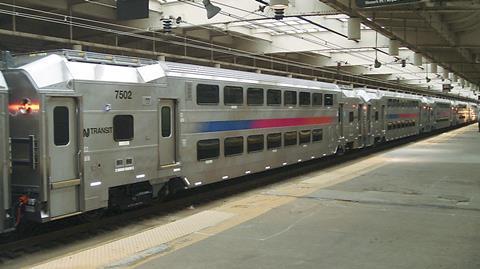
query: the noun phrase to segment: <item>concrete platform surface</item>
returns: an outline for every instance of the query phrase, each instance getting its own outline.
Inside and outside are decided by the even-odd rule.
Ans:
[[[228,207],[224,206],[217,209],[241,216],[234,222],[226,223],[197,232],[169,243],[165,250],[140,262],[128,266],[141,269],[156,268],[182,269],[193,268],[334,268],[480,268],[480,136],[476,124],[423,141],[407,145],[372,157],[360,164],[350,164],[306,177],[293,185],[271,188],[252,198]]]

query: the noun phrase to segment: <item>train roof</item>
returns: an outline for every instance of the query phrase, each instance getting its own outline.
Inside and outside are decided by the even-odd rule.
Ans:
[[[54,53],[44,53],[42,54],[35,54],[19,56],[14,58],[16,64],[11,69],[20,69],[26,71],[40,90],[50,88],[63,83],[73,80],[102,81],[132,83],[148,83],[165,76],[160,66],[154,62],[143,65],[129,66],[125,64],[115,65],[117,64],[106,64],[103,62],[81,61],[69,58],[65,55]],[[63,89],[60,87],[56,87],[57,91]]]
[[[39,89],[47,89],[72,80],[105,81],[131,83],[152,83],[167,82],[162,78],[173,77],[178,77],[243,82],[241,83],[264,84],[277,86],[315,89],[325,89],[339,92],[338,86],[334,84],[284,77],[240,71],[225,69],[170,62],[164,62],[138,58],[67,50],[56,51],[16,56],[10,69],[21,69],[26,71],[36,84]]]
[[[159,62],[168,77],[183,77],[199,79],[211,79],[227,81],[248,83],[255,84],[264,84],[277,86],[290,87],[316,89],[324,89],[336,91],[340,90],[336,84],[300,79],[256,73],[219,68],[210,67],[187,64],[171,62]]]
[[[400,98],[418,100],[423,101],[423,96],[412,94],[407,93],[403,93],[388,91],[380,90],[376,89],[372,89],[364,87],[365,88],[355,88],[355,91],[360,95],[366,100],[375,99],[380,99],[383,97],[387,97],[394,98],[392,97]]]

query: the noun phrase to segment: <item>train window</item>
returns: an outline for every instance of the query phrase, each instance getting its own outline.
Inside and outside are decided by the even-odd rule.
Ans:
[[[332,106],[333,104],[333,94],[325,94],[324,97],[324,105],[327,106]]]
[[[271,89],[267,90],[267,105],[281,105],[281,90],[278,90]]]
[[[225,86],[224,89],[224,104],[227,105],[242,105],[243,103],[243,89],[242,87],[232,86]]]
[[[375,111],[375,113],[374,117],[375,121],[378,121],[379,119],[379,112],[377,111]]]
[[[69,142],[69,112],[67,107],[62,106],[58,106],[54,108],[53,113],[54,140],[54,144],[57,146],[63,146],[68,144]]]
[[[313,93],[312,96],[312,102],[313,106],[322,106],[323,97],[322,93]]]
[[[309,130],[303,130],[299,132],[299,143],[302,144],[310,143],[311,141],[311,131]]]
[[[171,133],[171,108],[167,106],[165,106],[161,108],[161,122],[162,126],[161,127],[161,131],[162,137],[170,137]]]
[[[312,141],[315,142],[322,141],[323,139],[323,130],[321,129],[316,129],[312,130]]]
[[[267,149],[281,148],[281,133],[273,133],[267,135]]]
[[[197,158],[198,160],[202,160],[218,158],[220,151],[220,140],[218,139],[207,139],[205,140],[201,140],[197,142]]]
[[[284,133],[284,145],[287,146],[296,145],[297,143],[297,132],[295,131],[291,131],[293,132],[288,132]]]
[[[310,106],[311,104],[311,94],[308,92],[300,92],[299,95],[299,102],[301,106]]]
[[[247,104],[250,105],[263,105],[264,103],[264,90],[260,88],[248,88],[247,93]]]
[[[354,121],[354,112],[352,111],[350,112],[349,113],[349,121],[350,123]]]
[[[287,106],[291,105],[296,106],[297,102],[297,95],[295,91],[285,91],[284,94],[284,104]]]
[[[226,156],[230,156],[239,154],[243,153],[244,148],[243,144],[244,138],[241,136],[237,137],[231,137],[225,138],[224,143],[224,155]]]
[[[197,104],[202,105],[211,105],[218,104],[219,102],[219,87],[218,85],[198,84],[196,93],[197,95]]]
[[[247,150],[250,154],[250,152],[261,151],[264,149],[264,135],[251,135],[247,137]]]
[[[132,115],[116,115],[113,119],[113,136],[115,141],[129,141],[133,139],[134,137],[134,119]]]

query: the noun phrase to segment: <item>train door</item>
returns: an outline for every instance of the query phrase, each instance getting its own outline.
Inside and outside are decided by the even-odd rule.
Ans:
[[[363,110],[363,106],[364,105],[360,104],[358,106],[358,134],[361,140],[361,144],[364,145],[365,141],[364,140],[364,119]]]
[[[161,99],[158,104],[159,122],[159,163],[160,167],[165,166],[171,165],[176,163],[176,149],[175,112],[175,100],[169,99]]]
[[[74,213],[79,211],[79,197],[81,181],[79,175],[79,162],[80,152],[78,146],[78,117],[76,101],[74,98],[60,98],[54,97],[49,100],[47,108],[48,138],[49,159],[50,157],[49,168],[50,200],[50,216],[53,218]]]
[[[419,108],[418,119],[416,127],[417,125],[419,132],[420,133],[424,132],[423,131],[421,127],[419,126],[422,125],[423,127],[423,114],[422,116],[423,112],[422,105],[420,104]]]
[[[340,137],[344,137],[344,104],[339,104],[338,118],[339,124],[339,129]]]
[[[369,145],[370,143],[371,132],[372,126],[371,127],[372,114],[372,106],[369,104],[367,107],[367,127],[366,140]]]

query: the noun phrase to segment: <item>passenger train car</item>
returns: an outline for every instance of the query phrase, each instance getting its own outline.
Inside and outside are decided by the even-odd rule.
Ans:
[[[10,112],[10,125],[12,149],[12,196],[23,201],[21,218],[44,222],[107,207],[130,208],[179,189],[190,188],[318,158],[399,138],[450,126],[452,117],[451,104],[446,100],[433,100],[418,96],[377,91],[367,89],[341,90],[334,84],[214,68],[74,51],[57,52],[15,57],[13,66],[3,72],[10,89],[10,105],[19,110]]]
[[[0,233],[8,230],[13,227],[11,207],[10,190],[10,157],[9,135],[8,112],[8,94],[6,82],[0,73]]]

